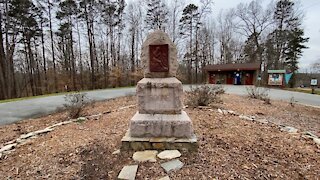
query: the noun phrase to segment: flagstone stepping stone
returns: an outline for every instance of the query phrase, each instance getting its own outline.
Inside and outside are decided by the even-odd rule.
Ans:
[[[159,157],[157,158],[164,159],[172,159],[177,158],[181,156],[181,153],[177,150],[167,150],[160,152],[157,156]]]
[[[166,176],[159,179],[160,180],[170,180],[169,176]]]
[[[298,131],[299,130],[293,127],[287,126],[284,127],[281,127],[280,130],[283,131],[290,133],[297,133]]]
[[[316,144],[320,145],[320,139],[318,138],[313,138],[313,140]]]
[[[120,154],[120,150],[119,149],[117,150],[112,153],[112,155]]]
[[[145,151],[139,151],[134,153],[133,155],[133,159],[138,162],[156,162],[156,156],[158,153],[158,151],[151,150],[147,150]]]
[[[251,121],[255,120],[251,117],[246,116],[242,115],[239,115],[239,118],[250,121]]]
[[[128,166],[124,166],[118,176],[118,179],[125,180],[135,180],[136,172],[137,174],[138,165],[130,165]]]
[[[239,114],[234,111],[230,110],[228,110],[228,113],[232,115],[238,116]]]
[[[269,123],[267,119],[257,119],[256,121],[260,123],[266,124]]]
[[[314,138],[318,138],[316,135],[308,131],[304,132],[303,135],[305,135],[305,136],[313,139]]]
[[[182,168],[184,164],[179,160],[177,159],[175,160],[174,160],[164,163],[161,164],[161,167],[165,169],[164,170],[167,172],[165,173],[169,173],[171,171],[178,170]]]
[[[10,144],[5,146],[0,149],[0,153],[2,153],[6,151],[8,151],[14,149],[17,145],[17,143],[13,143],[15,144]]]

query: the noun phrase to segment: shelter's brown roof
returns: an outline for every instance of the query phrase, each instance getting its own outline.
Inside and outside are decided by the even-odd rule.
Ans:
[[[224,64],[208,65],[204,67],[204,70],[209,71],[225,71],[242,70],[259,70],[260,68],[260,63],[239,63],[237,64]]]

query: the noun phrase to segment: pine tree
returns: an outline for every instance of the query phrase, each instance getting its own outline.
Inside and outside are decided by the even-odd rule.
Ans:
[[[255,43],[254,40],[255,35],[254,34],[250,36],[249,37],[245,42],[244,48],[243,51],[245,58],[246,62],[248,62],[252,63],[257,61],[258,57],[258,53],[259,53]]]
[[[116,17],[117,17],[116,25],[118,33],[118,41],[117,54],[117,58],[118,64],[121,60],[122,66],[122,68],[124,63],[123,61],[123,57],[122,59],[120,58],[121,46],[121,40],[122,32],[125,27],[124,20],[123,21],[124,11],[126,4],[124,0],[118,0],[117,3]]]
[[[86,26],[88,39],[89,47],[90,62],[91,74],[91,85],[90,89],[92,89],[96,88],[96,76],[98,69],[97,67],[98,63],[96,48],[94,34],[94,11],[96,3],[95,0],[82,0],[80,3],[80,11],[79,18],[85,22]]]
[[[295,74],[295,71],[298,70],[298,60],[302,55],[302,50],[307,48],[308,47],[302,44],[308,42],[309,38],[304,38],[304,32],[303,30],[298,28],[293,28],[295,29],[291,30],[288,36],[288,43],[287,47],[285,51],[285,63],[288,69]],[[293,76],[290,80],[289,85],[291,86],[289,87],[294,87],[295,83],[295,76]]]
[[[58,34],[60,38],[60,48],[63,50],[64,66],[68,74],[69,80],[67,84],[68,89],[69,91],[69,84],[72,84],[72,89],[75,90],[77,89],[76,82],[76,65],[74,53],[74,48],[73,43],[74,45],[73,28],[74,18],[77,16],[78,10],[76,2],[73,0],[64,0],[66,1],[61,1],[59,4],[59,10],[57,13],[57,18],[61,21],[59,30]]]
[[[198,29],[200,24],[199,19],[200,19],[198,10],[198,6],[197,6],[193,4],[189,4],[183,9],[183,13],[181,18],[179,22],[180,22],[179,26],[180,30],[180,33],[182,36],[189,37],[189,52],[186,53],[185,56],[187,59],[188,75],[189,73],[188,80],[190,84],[192,80],[191,72],[192,70],[192,64],[194,52],[193,47],[193,35],[197,29]]]
[[[35,58],[33,49],[32,44],[35,40],[36,37],[40,35],[40,30],[36,18],[38,10],[35,6],[32,1],[28,0],[23,1],[17,0],[12,0],[10,8],[8,14],[13,20],[13,26],[19,30],[17,35],[21,35],[21,41],[25,47],[24,51],[25,55],[29,82],[32,95],[36,95],[41,94],[38,87],[38,83],[36,80],[36,75],[37,63]]]
[[[274,19],[276,24],[276,28],[272,33],[271,37],[274,38],[275,54],[276,55],[274,61],[275,61],[274,66],[275,69],[282,68],[284,68],[285,53],[284,52],[288,42],[288,36],[290,32],[294,27],[298,27],[300,25],[299,23],[299,19],[294,13],[294,2],[293,2],[289,0],[279,0],[276,5],[275,11],[274,14]]]
[[[48,83],[47,66],[47,60],[45,50],[45,32],[44,28],[47,26],[47,22],[48,20],[44,15],[44,14],[46,11],[45,6],[41,3],[43,2],[38,1],[37,6],[39,10],[38,13],[39,22],[41,33],[41,37],[42,55],[43,68],[44,76],[44,81],[43,79],[44,85],[45,93],[48,93]]]
[[[272,58],[269,63],[270,67],[276,69],[284,68],[294,73],[290,81],[290,86],[294,86],[295,78],[295,72],[298,68],[298,59],[301,57],[303,49],[308,48],[302,44],[307,42],[309,38],[304,38],[304,32],[301,27],[301,19],[295,9],[295,2],[288,0],[279,0],[276,5],[273,17],[276,25],[276,27],[273,32],[268,35],[268,42],[274,42],[268,44],[267,51],[267,57]]]
[[[165,31],[166,31],[166,28],[168,20],[168,13],[166,5],[162,0],[148,0],[147,6],[147,10],[146,19],[145,21],[148,29],[150,30],[155,29],[159,29]]]

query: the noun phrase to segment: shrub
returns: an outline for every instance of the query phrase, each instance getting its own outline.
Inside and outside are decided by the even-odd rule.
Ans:
[[[296,101],[295,100],[293,96],[290,98],[289,104],[292,106],[290,107],[294,107]]]
[[[190,93],[189,91],[187,94],[187,99],[186,103],[187,105],[192,107],[203,106],[207,106],[212,103],[222,102],[221,101],[220,95],[224,93],[226,91],[221,87],[223,86],[202,85],[202,86],[198,86],[195,88],[191,87]]]
[[[64,98],[67,103],[65,105],[64,103],[64,107],[69,111],[69,117],[72,118],[78,118],[82,113],[84,107],[89,103],[86,93],[85,93],[75,92],[77,93],[66,94]]]
[[[269,89],[258,87],[254,87],[254,86],[252,87],[248,87],[246,88],[248,96],[251,98],[256,99],[262,100],[263,101],[267,104],[271,104],[268,92],[269,90]]]

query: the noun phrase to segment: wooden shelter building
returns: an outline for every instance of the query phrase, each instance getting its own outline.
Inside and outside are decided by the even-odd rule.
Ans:
[[[208,83],[213,84],[225,84],[244,85],[251,85],[255,84],[258,78],[258,76],[260,72],[260,63],[237,63],[239,64],[233,63],[235,64],[223,64],[209,65],[205,66],[204,70],[207,72],[208,76]]]

